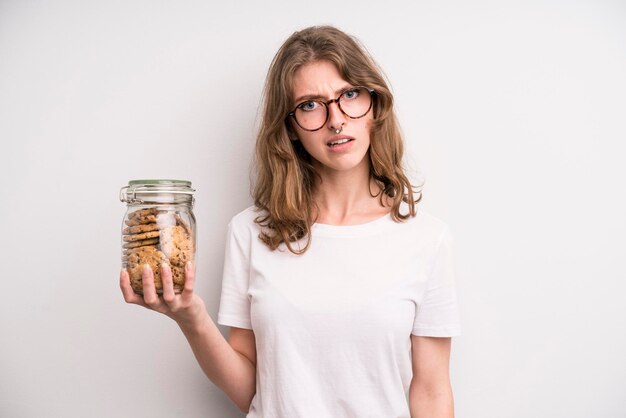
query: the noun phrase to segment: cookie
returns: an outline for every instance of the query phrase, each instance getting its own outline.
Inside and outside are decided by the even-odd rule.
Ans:
[[[155,208],[145,208],[147,209],[142,209],[134,211],[128,214],[126,218],[130,220],[151,215],[157,215],[159,209]]]
[[[176,225],[176,219],[174,214],[164,211],[154,211],[150,212],[138,211],[132,214],[141,212],[141,214],[133,217],[129,216],[125,222],[128,227],[134,227],[144,225],[152,224],[156,223],[160,227]]]
[[[152,231],[135,234],[123,236],[123,241],[128,242],[132,242],[154,238],[159,237],[160,233],[159,229],[158,230]]]
[[[190,234],[188,234],[184,227],[178,225],[173,227],[168,228],[161,230],[160,243],[161,249],[165,254],[172,266],[184,267],[187,261],[193,260],[194,247],[192,238]]]
[[[180,225],[175,225],[177,226],[167,227],[161,230],[160,238],[163,245],[174,245],[187,248],[192,245],[191,236],[184,227]]]
[[[146,246],[142,246],[133,248],[129,248],[123,249],[123,256],[128,256],[134,253],[136,253],[142,251],[153,251],[151,252],[159,251],[156,245],[150,245]]]
[[[173,286],[175,293],[181,293],[184,287],[185,281],[185,277],[184,268],[175,266],[171,266],[172,278],[173,282]]]
[[[182,226],[184,228],[188,235],[191,235],[192,233],[190,226],[187,223],[180,215],[181,214],[176,214],[175,217],[176,221],[176,225]]]
[[[142,280],[143,267],[146,263],[149,265],[153,272],[154,278],[154,282],[157,292],[162,291],[161,267],[162,263],[166,261],[165,255],[160,251],[147,250],[134,253],[128,256],[128,259],[126,265],[130,278],[131,286],[135,291],[143,292],[143,278]]]
[[[149,224],[145,224],[134,226],[126,227],[121,231],[125,235],[136,234],[153,231],[157,230],[161,227],[156,223],[151,223]]]
[[[140,247],[144,249],[142,249],[126,256],[127,258],[127,264],[132,265],[150,263],[156,260],[162,262],[167,261],[164,253],[158,250],[154,247]]]
[[[187,250],[179,250],[175,251],[171,254],[169,258],[170,262],[173,266],[184,267],[188,261],[193,261],[193,252],[192,248]]]
[[[135,252],[145,249],[150,249],[157,250],[157,248],[156,243],[152,245],[143,246],[132,248],[123,248],[122,251],[123,256],[127,256]]]
[[[130,249],[145,246],[158,244],[159,242],[159,238],[151,238],[149,239],[131,242],[127,242],[123,244],[123,248],[128,249]]]
[[[157,221],[157,215],[144,215],[146,216],[141,216],[127,219],[125,222],[128,227],[139,226],[139,225],[156,223]]]

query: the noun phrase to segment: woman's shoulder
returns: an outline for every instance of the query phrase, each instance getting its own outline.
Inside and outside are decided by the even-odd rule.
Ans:
[[[445,228],[449,225],[443,219],[435,215],[431,212],[422,208],[423,207],[418,207],[416,211],[417,213],[415,217],[416,220],[424,224],[430,225],[437,228]]]
[[[256,205],[251,205],[237,213],[231,218],[230,222],[231,228],[242,229],[255,228],[259,226],[255,221],[258,217],[262,217],[266,215],[266,211],[255,206]]]
[[[434,239],[440,239],[444,233],[450,233],[450,227],[448,223],[438,216],[434,215],[433,213],[418,206],[416,209],[416,217],[410,217],[408,223],[419,231],[422,236],[426,235],[430,236]]]

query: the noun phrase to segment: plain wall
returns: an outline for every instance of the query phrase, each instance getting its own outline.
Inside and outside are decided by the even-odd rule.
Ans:
[[[242,416],[219,389],[204,377],[175,322],[142,308],[125,304],[118,287],[120,226],[126,206],[118,201],[118,189],[137,177],[191,179],[196,190],[199,245],[197,289],[214,319],[218,310],[226,226],[231,217],[249,205],[249,172],[264,76],[275,51],[293,31],[314,24],[334,24],[361,39],[387,74],[395,95],[398,115],[406,137],[406,155],[412,178],[425,178],[422,207],[450,224],[456,240],[457,282],[464,334],[453,340],[451,372],[458,418],[616,418],[626,416],[626,302],[624,163],[626,132],[626,4],[622,1],[477,1],[359,2],[67,1],[1,1],[0,6],[0,216],[2,277],[0,299],[0,417],[195,417],[228,418]]]

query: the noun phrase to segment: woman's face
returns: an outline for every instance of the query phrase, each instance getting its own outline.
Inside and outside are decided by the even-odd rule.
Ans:
[[[329,117],[321,129],[314,131],[303,130],[292,118],[292,127],[303,146],[314,159],[313,163],[318,173],[331,172],[345,172],[362,169],[369,173],[369,158],[366,158],[370,143],[370,133],[374,114],[372,109],[364,116],[358,119],[352,119],[341,112],[336,102],[328,106]],[[337,98],[342,92],[353,86],[341,77],[335,65],[328,61],[314,61],[303,66],[294,74],[293,99],[296,105],[309,100],[320,100],[325,101]],[[339,145],[330,146],[331,142],[346,139],[350,142]],[[338,135],[335,131],[342,127],[342,131]]]

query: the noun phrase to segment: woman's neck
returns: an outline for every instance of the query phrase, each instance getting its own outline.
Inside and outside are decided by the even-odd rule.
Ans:
[[[314,210],[314,222],[335,225],[348,225],[365,223],[389,213],[390,205],[381,206],[380,199],[381,187],[370,175],[368,166],[366,173],[359,169],[349,173],[344,172],[320,173],[321,181],[318,182],[313,194],[316,210]]]

